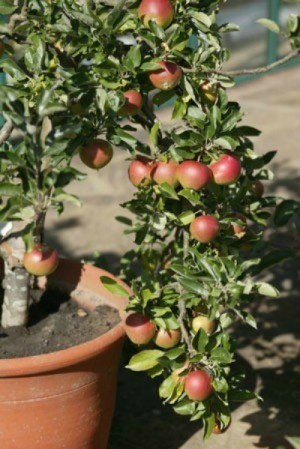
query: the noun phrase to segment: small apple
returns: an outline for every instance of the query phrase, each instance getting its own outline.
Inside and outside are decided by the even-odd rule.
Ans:
[[[207,372],[203,370],[197,370],[191,372],[186,376],[185,383],[185,392],[189,398],[189,399],[197,401],[202,401],[209,397],[213,390],[211,378]]]
[[[156,22],[160,27],[164,28],[168,27],[171,23],[174,17],[174,9],[170,0],[142,0],[138,10],[139,17],[141,18],[145,26],[148,27],[149,25],[149,21],[152,20]]]
[[[24,254],[23,263],[24,267],[28,273],[37,276],[47,276],[54,272],[58,266],[59,260],[57,251],[47,245],[41,244],[35,244],[32,250]]]
[[[161,67],[161,69],[156,70],[150,73],[149,78],[154,87],[158,88],[158,89],[166,91],[171,90],[178,85],[180,81],[182,76],[182,72],[180,67],[176,64],[172,62],[168,61],[161,61],[158,63]]]
[[[183,161],[179,166],[177,170],[177,177],[179,182],[183,188],[190,188],[196,190],[200,190],[204,187],[211,181],[212,177],[212,173],[209,167],[202,163],[195,161]]]
[[[256,197],[259,198],[263,197],[264,193],[264,184],[259,180],[255,180],[251,182],[251,190]]]
[[[125,92],[124,91],[125,103],[120,110],[120,114],[126,116],[130,116],[135,115],[139,112],[141,111],[143,104],[143,100],[142,96],[138,91],[134,90],[130,90]]]
[[[162,328],[160,328],[156,334],[153,339],[156,345],[162,348],[167,349],[173,348],[175,346],[180,342],[181,338],[181,331],[178,329],[166,330]]]
[[[80,157],[83,163],[90,168],[94,169],[98,169],[102,168],[108,164],[111,160],[113,155],[113,150],[111,145],[106,141],[99,139],[91,141],[87,146],[80,148]]]
[[[237,157],[233,156],[234,155],[222,154],[216,162],[211,164],[210,167],[212,171],[214,180],[216,184],[221,185],[229,185],[235,183],[239,179],[241,172],[241,164]]]
[[[158,184],[167,183],[171,185],[172,187],[176,187],[178,183],[177,176],[177,169],[178,165],[175,161],[171,160],[167,162],[164,162],[160,161],[155,163],[152,169],[151,174],[152,179]]]
[[[154,324],[150,321],[148,317],[142,314],[138,313],[133,313],[128,315],[125,321],[124,325],[125,331],[129,339],[134,343],[138,345],[142,345],[146,344],[150,342],[154,336],[156,332],[156,328]]]
[[[215,424],[213,429],[213,433],[216,434],[222,434],[226,432],[231,425],[231,418],[230,420],[226,427],[223,427],[222,429],[220,421],[216,418],[215,419]]]
[[[232,218],[236,218],[246,224],[245,225],[241,225],[234,223],[231,224],[231,229],[234,235],[240,238],[244,237],[247,231],[247,225],[246,227],[247,222],[247,218],[242,214],[238,212],[237,212],[233,214],[232,213]]]
[[[192,327],[195,332],[198,332],[200,329],[204,329],[207,334],[211,334],[214,331],[215,327],[215,322],[210,320],[209,319],[207,316],[201,315],[199,315],[192,319]]]
[[[202,243],[208,243],[214,240],[218,236],[220,229],[220,225],[218,221],[215,217],[207,215],[208,216],[202,216],[198,217],[191,223],[190,228],[190,232],[193,238]]]
[[[151,173],[153,166],[151,160],[145,157],[141,156],[135,160],[131,161],[128,171],[128,175],[131,182],[135,187],[144,186],[150,183],[151,179]]]
[[[203,95],[205,99],[211,103],[215,103],[217,98],[217,91],[214,86],[212,86],[210,82],[207,80],[201,84],[201,90]]]

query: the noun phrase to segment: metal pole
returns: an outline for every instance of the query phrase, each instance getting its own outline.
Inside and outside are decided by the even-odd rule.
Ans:
[[[268,34],[267,60],[268,64],[275,62],[278,58],[279,50],[279,38],[277,34],[273,32],[269,31]],[[268,0],[268,9],[269,19],[270,19],[278,23],[280,19],[280,12],[281,0]]]

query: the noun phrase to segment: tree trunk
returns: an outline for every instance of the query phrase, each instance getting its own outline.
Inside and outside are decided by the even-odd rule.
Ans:
[[[2,283],[4,290],[4,299],[2,311],[2,317],[1,324],[3,328],[18,326],[26,326],[28,319],[29,293],[29,286],[30,276],[25,270],[22,265],[25,249],[24,240],[18,235],[18,229],[13,233],[0,246],[0,254],[3,258],[5,271],[4,272],[4,278]]]
[[[4,295],[4,299],[2,311],[2,318],[1,323],[3,328],[6,328],[16,326],[26,326],[28,319],[29,291],[29,274],[21,267],[11,268],[5,260],[5,276],[2,284],[5,292]]]

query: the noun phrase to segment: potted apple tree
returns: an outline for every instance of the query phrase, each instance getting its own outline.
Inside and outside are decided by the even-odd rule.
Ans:
[[[129,47],[122,60],[125,65],[122,81],[126,80],[127,111],[132,123],[141,124],[148,133],[151,149],[146,152],[144,146],[139,145],[129,167],[129,179],[137,189],[134,199],[122,205],[138,217],[132,222],[125,217],[121,218],[135,236],[136,248],[123,258],[123,272],[134,290],[127,307],[127,316],[124,322],[127,335],[140,349],[127,366],[133,371],[145,371],[152,377],[162,376],[159,394],[163,401],[172,405],[177,413],[190,416],[191,420],[203,420],[205,437],[224,432],[231,424],[231,402],[247,400],[256,396],[243,385],[244,376],[232,367],[235,357],[235,343],[229,328],[235,321],[243,321],[256,328],[255,320],[247,308],[259,295],[275,297],[279,294],[273,286],[255,277],[271,265],[291,256],[291,250],[279,250],[263,239],[264,231],[272,222],[276,226],[285,226],[300,206],[296,202],[265,195],[264,182],[272,179],[272,172],[265,167],[277,153],[272,151],[258,157],[251,138],[260,134],[258,130],[241,123],[243,114],[238,104],[229,100],[225,89],[234,85],[233,77],[240,74],[263,73],[299,55],[299,17],[291,15],[284,30],[268,19],[260,19],[260,23],[274,32],[283,32],[290,40],[293,51],[281,60],[263,68],[245,71],[226,71],[221,66],[229,59],[229,53],[222,45],[222,33],[237,30],[234,24],[218,24],[216,18],[221,1],[201,1],[143,0],[139,2],[125,2],[126,8],[120,16],[120,26],[126,29],[128,36],[122,39]],[[153,105],[160,106],[173,98],[172,125],[165,127],[153,112]],[[137,263],[142,268],[138,277],[134,268]]]
[[[218,25],[215,19],[219,1],[208,1],[128,0],[91,2],[5,0],[0,3],[0,13],[9,17],[0,24],[1,49],[6,53],[0,64],[6,76],[6,85],[0,88],[1,109],[6,122],[0,133],[0,188],[1,256],[4,262],[2,322],[3,346],[0,364],[0,433],[6,449],[36,448],[105,449],[113,410],[118,360],[123,340],[123,327],[111,318],[112,329],[78,341],[77,337],[86,335],[85,329],[100,326],[97,316],[114,312],[101,301],[123,311],[128,301],[128,287],[108,273],[91,266],[58,259],[56,249],[46,246],[44,229],[47,211],[52,207],[62,214],[65,202],[80,203],[65,190],[72,181],[84,179],[85,175],[73,166],[73,159],[78,153],[84,166],[97,170],[108,164],[113,155],[113,145],[130,151],[129,179],[138,188],[135,197],[123,206],[138,216],[136,222],[121,218],[135,235],[136,248],[122,258],[122,272],[133,288],[124,322],[128,336],[139,345],[150,344],[133,357],[129,365],[131,369],[163,377],[160,394],[179,413],[204,420],[206,436],[226,429],[230,422],[229,401],[253,397],[252,393],[239,388],[240,376],[231,374],[234,344],[226,328],[238,318],[256,326],[245,306],[259,294],[274,296],[278,293],[270,284],[253,280],[252,275],[262,270],[270,258],[266,244],[262,243],[262,231],[275,206],[275,224],[284,225],[298,205],[264,196],[262,180],[268,179],[271,173],[263,167],[274,157],[273,151],[260,158],[255,155],[250,137],[259,134],[257,130],[239,124],[242,117],[239,105],[228,100],[225,89],[233,84],[231,73],[221,71],[229,53],[222,46],[221,33],[233,30],[233,25]],[[165,129],[156,116],[153,105],[160,106],[175,97],[172,126]],[[295,49],[288,58],[295,57],[299,45],[298,18],[293,16],[288,23],[287,32]],[[135,136],[136,123],[149,132],[150,145],[139,142]],[[31,330],[45,319],[49,319],[41,330],[38,349]],[[55,335],[59,321],[67,346]],[[17,341],[12,350],[3,343]],[[256,254],[257,248],[267,253],[261,258]],[[141,269],[137,275],[133,268],[137,261]],[[68,331],[67,322],[75,329],[75,335]],[[287,255],[276,253],[276,261]]]

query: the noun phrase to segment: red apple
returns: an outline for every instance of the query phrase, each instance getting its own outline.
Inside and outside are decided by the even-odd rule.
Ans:
[[[209,167],[202,163],[195,161],[183,161],[179,166],[177,170],[177,177],[179,182],[183,188],[190,188],[195,190],[199,190],[206,186],[210,182],[212,178],[212,173]]]
[[[172,21],[174,17],[174,9],[170,0],[142,0],[138,10],[139,17],[141,18],[144,24],[148,27],[150,19],[154,21],[160,26],[164,28],[168,27]]]
[[[151,160],[146,158],[147,157],[139,157],[135,160],[131,161],[128,171],[129,178],[132,184],[137,187],[147,185],[151,180],[151,171],[153,167],[152,162]]]
[[[160,328],[153,339],[156,345],[162,348],[167,349],[172,348],[178,344],[180,342],[181,338],[181,332],[179,329],[171,330],[167,330]]]
[[[158,184],[167,183],[171,185],[172,187],[176,187],[178,183],[177,176],[177,171],[178,165],[175,161],[171,160],[167,162],[164,162],[160,161],[155,163],[151,172],[151,176],[154,181]]]
[[[197,401],[202,401],[209,397],[213,390],[211,378],[207,372],[203,370],[197,370],[193,371],[186,376],[185,383],[185,392],[189,398],[189,399]]]
[[[199,315],[192,319],[192,327],[195,332],[198,332],[200,329],[204,329],[207,334],[211,334],[214,331],[215,327],[215,322],[210,320],[209,319],[207,316],[201,315]]]
[[[126,92],[124,92],[125,102],[123,106],[120,111],[120,114],[126,116],[136,115],[137,113],[141,111],[143,104],[143,100],[142,96],[138,91],[134,90],[130,90]]]
[[[261,198],[264,194],[264,184],[259,180],[255,180],[251,182],[251,190],[253,193],[257,198]]]
[[[208,216],[202,216],[198,217],[191,223],[190,228],[190,232],[193,238],[202,243],[207,243],[212,241],[218,236],[220,229],[220,225],[218,221],[215,217],[207,215]]]
[[[154,87],[158,88],[158,89],[167,91],[172,89],[178,85],[180,81],[182,76],[182,72],[180,67],[176,64],[172,62],[168,61],[161,61],[158,63],[162,68],[154,71],[150,73],[149,78]]]
[[[24,254],[23,264],[27,272],[33,275],[38,276],[47,276],[54,272],[58,265],[59,261],[58,254],[56,250],[46,245],[42,244],[35,244],[32,250]]]
[[[126,318],[124,326],[125,327],[125,331],[129,339],[134,343],[138,345],[143,345],[149,343],[154,336],[156,332],[156,328],[154,324],[150,321],[148,317],[142,314],[138,313],[132,313]]]
[[[246,224],[245,225],[241,225],[233,223],[231,225],[231,229],[234,235],[235,235],[239,238],[241,238],[245,236],[247,229],[247,225],[246,227],[247,222],[247,218],[242,214],[238,212],[232,214],[232,218],[236,218]]]
[[[210,165],[215,183],[219,185],[228,185],[232,184],[236,182],[240,176],[241,172],[241,164],[237,157],[233,156],[234,155],[223,154],[216,162]]]
[[[90,168],[94,169],[98,169],[102,168],[108,164],[112,158],[113,154],[113,150],[111,145],[106,141],[100,139],[96,139],[88,144],[88,145],[80,149],[80,157],[83,163]]]

